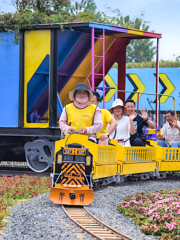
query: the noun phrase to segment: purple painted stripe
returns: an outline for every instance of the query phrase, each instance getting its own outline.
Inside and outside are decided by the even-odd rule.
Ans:
[[[58,92],[61,92],[64,87],[70,79],[74,73],[86,56],[90,50],[91,48],[91,34],[87,33],[83,33],[83,34],[75,46],[70,53],[61,66],[58,71]]]
[[[115,31],[124,33],[128,33],[128,28],[124,27],[120,27],[116,26],[117,27],[112,27],[112,31]]]

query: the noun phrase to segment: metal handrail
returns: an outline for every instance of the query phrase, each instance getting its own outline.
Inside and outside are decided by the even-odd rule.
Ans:
[[[174,109],[176,118],[177,118],[177,114],[176,109],[175,99],[174,96],[169,95],[165,94],[155,93],[150,93],[138,92],[134,91],[120,90],[116,90],[116,92],[123,92],[136,93],[138,94],[137,99],[137,112],[138,114],[139,102],[139,94],[154,95],[159,96],[159,98],[160,100],[160,96],[167,96],[173,98],[174,104]],[[160,125],[160,116],[159,118],[159,127]],[[159,112],[160,110],[160,106],[159,107]],[[159,105],[160,105],[160,101],[159,101]],[[115,94],[114,95],[115,97]]]
[[[137,92],[133,91],[119,90],[115,90],[118,92],[125,92],[134,93],[141,94],[152,95],[165,96],[172,97],[174,102],[174,106],[175,114],[177,115],[176,111],[176,107],[175,100],[174,96],[164,94],[156,93],[151,93]]]

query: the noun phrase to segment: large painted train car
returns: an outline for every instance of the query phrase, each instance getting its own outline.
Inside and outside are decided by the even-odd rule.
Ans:
[[[76,205],[88,205],[93,202],[93,188],[97,186],[105,186],[111,183],[119,184],[124,181],[124,178],[135,180],[144,180],[152,178],[163,179],[161,178],[166,178],[167,171],[180,171],[180,151],[176,148],[165,148],[157,146],[156,142],[151,141],[150,144],[143,147],[130,147],[120,146],[116,140],[111,140],[111,145],[107,146],[101,145],[88,141],[88,136],[73,134],[69,135],[66,135],[65,139],[57,141],[55,144],[55,157],[53,169],[52,180],[53,184],[51,189],[50,198],[55,204]]]
[[[54,142],[60,138],[60,131],[57,120],[61,114],[63,106],[70,102],[66,94],[75,87],[78,82],[84,82],[89,84],[92,90],[97,87],[116,61],[118,64],[118,89],[125,90],[126,62],[126,48],[131,39],[147,39],[152,38],[157,39],[162,38],[160,34],[122,27],[91,22],[82,23],[74,23],[47,25],[38,25],[31,28],[25,28],[21,29],[21,38],[18,45],[14,45],[14,33],[0,32],[5,41],[0,41],[0,81],[1,85],[0,92],[0,101],[1,105],[0,110],[0,161],[27,161],[31,169],[36,172],[45,172],[52,164],[54,153]],[[118,97],[125,100],[125,94],[118,92]],[[104,94],[107,89],[104,87]]]

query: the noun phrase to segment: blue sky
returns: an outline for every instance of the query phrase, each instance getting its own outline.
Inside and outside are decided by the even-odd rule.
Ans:
[[[159,58],[165,60],[175,60],[176,56],[180,56],[180,48],[179,44],[180,34],[179,28],[180,18],[180,0],[140,0],[136,1],[132,0],[110,0],[112,1],[106,0],[94,0],[97,6],[97,10],[105,13],[112,16],[112,12],[106,8],[109,7],[113,10],[118,8],[123,16],[130,15],[131,20],[132,19],[140,16],[143,11],[144,16],[144,20],[149,22],[149,27],[150,25],[149,31],[153,30],[157,33],[162,33],[162,38],[160,41]],[[0,12],[14,12],[15,8],[10,4],[12,0],[0,0]],[[156,41],[154,41],[154,45],[156,46]]]

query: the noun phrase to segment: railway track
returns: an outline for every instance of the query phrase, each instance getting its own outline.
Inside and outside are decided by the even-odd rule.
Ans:
[[[84,232],[86,232],[90,234],[97,239],[104,240],[133,240],[133,239],[121,233],[110,227],[104,223],[99,220],[94,216],[84,207],[80,207],[62,206],[63,210],[68,217],[81,228],[82,228]]]
[[[50,177],[50,172],[38,173],[34,172],[29,169],[30,170],[26,169],[21,169],[21,171],[17,170],[8,169],[4,169],[2,170],[1,168],[0,173],[0,177],[6,176],[8,177],[12,177],[16,176],[23,177],[23,175],[26,175],[34,177]]]
[[[24,173],[25,174],[29,176],[40,177],[50,177],[50,169],[45,172],[41,173],[33,172],[30,168],[26,168],[22,167],[21,168],[11,167],[1,167],[0,165],[0,177],[6,176],[8,177],[12,177],[16,176],[23,177]]]

